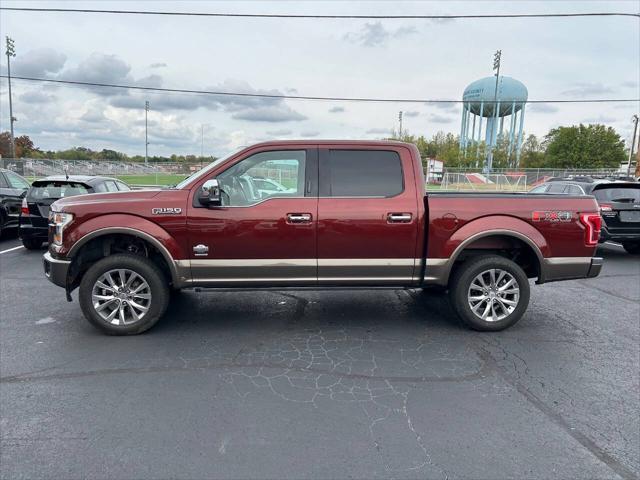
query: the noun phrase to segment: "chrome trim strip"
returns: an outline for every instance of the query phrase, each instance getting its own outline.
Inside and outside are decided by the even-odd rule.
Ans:
[[[317,264],[315,257],[308,259],[192,259],[190,265],[195,268],[199,267],[224,268],[235,267],[239,268],[248,267],[281,267],[285,266],[308,267],[315,267]],[[181,261],[188,264],[189,260],[185,260]]]
[[[205,259],[175,260],[176,264],[185,267],[258,267],[281,266],[341,266],[370,266],[374,267],[395,266],[413,266],[423,260],[421,259],[407,258],[393,258],[371,259],[367,258],[359,259],[320,259],[311,258],[307,259]]]
[[[254,278],[204,278],[191,281],[187,283],[232,283],[281,282],[291,283],[304,282],[314,282],[318,281],[325,282],[368,282],[373,281],[377,282],[382,281],[412,281],[413,277],[354,277],[350,278],[344,277],[321,277],[317,279],[314,277],[293,277],[289,278],[267,277],[258,277]]]

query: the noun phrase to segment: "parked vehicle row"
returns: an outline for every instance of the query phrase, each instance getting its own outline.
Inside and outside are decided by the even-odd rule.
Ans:
[[[235,288],[399,288],[448,287],[455,311],[466,324],[477,330],[499,331],[519,321],[528,306],[531,278],[538,283],[598,276],[603,260],[594,256],[601,229],[601,218],[595,198],[583,195],[536,195],[505,193],[426,193],[420,154],[414,145],[399,142],[349,141],[289,141],[258,144],[222,158],[170,189],[86,195],[62,198],[50,206],[49,250],[44,256],[44,273],[53,283],[65,289],[68,301],[76,288],[84,316],[103,332],[120,335],[140,333],[152,327],[166,311],[171,290]],[[260,187],[265,172],[278,172],[272,179],[288,178],[286,189]]]
[[[619,243],[631,254],[640,254],[640,183],[602,180],[595,180],[585,177],[571,179],[562,179],[550,181],[533,188],[529,193],[539,193],[561,195],[590,195],[594,196],[599,205],[600,212],[603,220],[600,242],[611,241]]]
[[[53,176],[34,181],[27,193],[22,200],[19,224],[19,234],[26,249],[39,249],[43,243],[48,241],[48,217],[51,204],[62,198],[95,193],[130,191],[130,187],[120,180],[108,177],[70,175],[72,176]]]

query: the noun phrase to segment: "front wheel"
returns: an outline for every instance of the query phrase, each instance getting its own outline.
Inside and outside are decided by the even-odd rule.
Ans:
[[[640,254],[640,242],[623,242],[622,245],[623,247],[628,253],[633,254]]]
[[[85,274],[79,286],[79,299],[82,310],[88,321],[97,328],[110,335],[129,335],[141,333],[152,327],[164,313],[167,307],[170,294],[167,280],[157,266],[147,258],[128,254],[119,254],[106,257],[95,263]]]
[[[468,260],[459,266],[454,273],[450,285],[450,297],[453,308],[464,323],[471,328],[480,331],[497,331],[505,329],[515,324],[523,315],[529,303],[530,289],[528,278],[522,268],[512,261],[501,256],[483,256]]]

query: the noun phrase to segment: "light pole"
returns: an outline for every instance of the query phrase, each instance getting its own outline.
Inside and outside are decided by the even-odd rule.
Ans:
[[[500,71],[501,54],[501,50],[497,50],[494,56],[493,70],[496,70],[496,79],[494,95],[493,114],[494,112],[491,131],[491,135],[488,154],[485,167],[485,173],[490,173],[492,169],[493,155],[493,143],[494,134],[496,131],[498,116],[498,107],[499,105],[497,100],[498,96],[499,75]]]
[[[402,140],[402,125],[403,113],[404,112],[400,111],[398,116],[399,122],[399,139]]]
[[[628,159],[627,170],[627,177],[631,176],[630,175],[631,164],[633,156],[635,144],[639,118],[637,114],[632,115],[632,121],[634,124],[634,128],[631,145]]]
[[[14,40],[7,36],[6,37],[6,45],[7,67],[8,88],[9,98],[10,127],[10,132],[11,154],[12,158],[16,157],[15,141],[14,132],[14,123],[17,119],[13,116],[12,107],[11,73],[10,68],[10,58],[16,56],[15,51]]]
[[[148,163],[148,144],[149,146],[148,137],[148,119],[149,105],[149,101],[145,101],[145,165],[149,164]]]

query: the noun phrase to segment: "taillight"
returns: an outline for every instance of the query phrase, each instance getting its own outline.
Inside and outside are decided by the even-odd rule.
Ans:
[[[602,223],[602,217],[598,214],[588,213],[584,213],[579,215],[580,222],[584,225],[585,229],[585,246],[597,246],[600,234]]]
[[[612,205],[608,204],[600,204],[599,207],[601,212],[611,212],[612,210]]]
[[[29,215],[30,212],[29,211],[28,204],[26,198],[23,198],[21,206],[21,214],[24,215]]]

